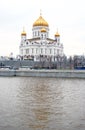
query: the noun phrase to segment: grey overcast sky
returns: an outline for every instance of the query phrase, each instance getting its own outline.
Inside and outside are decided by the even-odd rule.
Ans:
[[[14,55],[20,54],[19,53],[19,48],[21,37],[21,33],[23,29],[23,25],[24,26],[27,33],[27,38],[31,38],[32,36],[32,26],[33,24],[39,16],[40,14],[40,8],[42,11],[42,15],[44,19],[48,22],[50,30],[49,35],[50,33],[50,38],[54,38],[54,34],[56,33],[58,27],[58,32],[60,33],[61,39],[61,43],[63,43],[64,47],[64,53],[67,55],[72,55],[77,54],[79,55],[84,54],[85,56],[85,0],[22,0],[0,0],[0,57],[1,55],[5,56],[9,56],[12,51]]]

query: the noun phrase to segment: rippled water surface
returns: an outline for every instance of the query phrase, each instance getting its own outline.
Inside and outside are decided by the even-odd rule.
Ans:
[[[66,79],[46,78],[39,78],[19,77],[8,77],[4,78],[0,78],[0,130],[85,130],[85,80],[83,79]]]

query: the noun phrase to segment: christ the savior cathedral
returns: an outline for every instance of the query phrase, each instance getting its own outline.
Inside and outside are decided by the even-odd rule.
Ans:
[[[24,29],[23,28],[23,32],[21,34],[21,42],[19,48],[20,53],[20,57],[22,57],[22,59],[27,60],[25,59],[36,61],[42,61],[40,60],[45,61],[57,61],[57,56],[63,56],[63,44],[60,43],[60,35],[57,30],[56,34],[55,32],[54,39],[49,38],[49,25],[46,21],[42,16],[41,14],[38,19],[33,23],[32,32],[32,38],[29,39],[28,37],[27,39],[27,35]]]

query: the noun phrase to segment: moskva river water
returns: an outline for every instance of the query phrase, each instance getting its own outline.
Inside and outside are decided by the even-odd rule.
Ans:
[[[71,79],[45,78],[41,78],[21,77],[1,77],[0,80],[0,130],[85,130],[85,80],[83,79]]]

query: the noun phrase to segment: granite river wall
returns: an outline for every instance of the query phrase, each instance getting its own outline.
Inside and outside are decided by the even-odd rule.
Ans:
[[[3,77],[8,76],[10,76],[8,77],[13,76],[28,77],[44,77],[59,78],[85,78],[85,70],[36,70],[32,69],[34,70],[29,69],[28,71],[28,69],[24,70],[6,70],[2,69],[4,70],[0,70],[0,76],[5,76]]]

